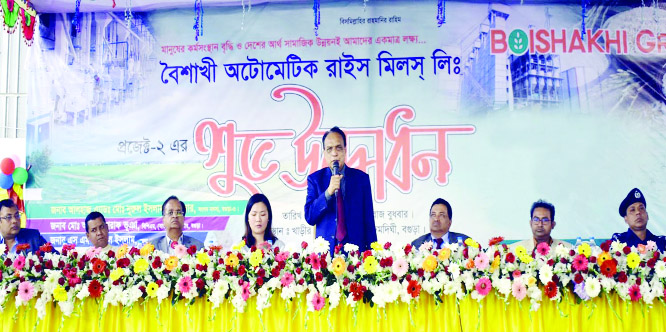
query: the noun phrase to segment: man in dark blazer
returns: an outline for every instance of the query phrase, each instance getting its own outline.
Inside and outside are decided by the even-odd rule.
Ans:
[[[154,245],[155,249],[171,254],[174,254],[175,245],[181,244],[188,248],[192,245],[196,246],[197,250],[203,248],[204,246],[202,242],[189,236],[183,234],[184,220],[186,209],[184,202],[180,201],[176,196],[171,196],[166,199],[162,206],[163,224],[165,229],[166,235],[160,236],[149,242]]]
[[[461,233],[451,232],[449,230],[452,223],[452,209],[450,204],[445,199],[439,198],[432,203],[430,210],[430,220],[429,224],[430,228],[430,232],[412,241],[412,245],[417,248],[426,242],[433,242],[433,249],[440,249],[445,244],[450,244],[459,242],[463,242],[469,237],[466,235]]]
[[[346,155],[346,137],[343,131],[337,127],[333,128],[325,133],[322,140],[323,144],[325,159],[329,167],[321,169],[308,176],[308,183],[305,207],[305,218],[309,225],[316,226],[315,237],[321,237],[330,242],[330,254],[333,255],[335,245],[349,243],[357,245],[361,251],[370,248],[370,244],[377,240],[373,208],[373,201],[369,177],[365,172],[345,165]],[[333,174],[334,170],[338,170],[338,174]]]
[[[17,253],[17,249],[27,245],[27,248],[18,251],[30,252],[34,253],[47,242],[41,235],[39,231],[35,229],[21,228],[21,216],[15,203],[10,199],[0,200],[0,244],[4,244],[10,253]]]

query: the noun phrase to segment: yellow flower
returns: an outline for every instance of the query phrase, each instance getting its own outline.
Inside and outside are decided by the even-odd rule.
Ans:
[[[127,244],[123,244],[120,248],[119,246],[116,256],[117,258],[121,258],[125,256],[127,254],[128,250],[128,246]]]
[[[159,287],[157,283],[153,282],[150,282],[147,286],[146,288],[146,292],[148,296],[152,298],[156,297],[157,291]]]
[[[256,250],[250,254],[249,263],[254,267],[258,266],[262,262],[263,254],[261,250]]]
[[[609,252],[605,252],[605,251],[598,255],[597,260],[597,264],[600,266],[606,261],[613,259]]]
[[[464,243],[468,246],[470,247],[474,247],[478,248],[479,246],[479,245],[476,241],[471,238],[467,238]]]
[[[171,256],[165,260],[165,265],[167,270],[171,271],[175,269],[177,267],[178,263],[178,258],[175,256]]]
[[[347,265],[345,261],[342,257],[336,257],[332,262],[332,272],[333,272],[335,276],[339,276],[343,274],[347,267]]]
[[[61,286],[56,287],[53,292],[53,297],[56,301],[60,302],[61,301],[66,301],[68,297],[67,291]]]
[[[368,256],[365,260],[363,264],[363,266],[365,270],[368,274],[373,274],[377,271],[378,262],[374,256]]]
[[[210,258],[207,253],[208,252],[203,251],[198,253],[197,254],[197,261],[202,265],[207,265],[209,262],[210,264]]]
[[[427,256],[423,262],[422,267],[425,272],[430,272],[434,271],[437,266],[437,260],[435,256],[431,254]]]
[[[528,286],[534,286],[536,282],[536,278],[532,276],[530,276],[527,281]]]
[[[627,255],[627,266],[632,269],[637,267],[639,265],[640,261],[640,257],[637,253],[633,252],[631,252],[631,253]]]
[[[154,246],[154,245],[150,243],[146,243],[140,250],[140,255],[143,256],[147,256],[153,252],[155,247]]]
[[[442,249],[441,249],[438,256],[439,260],[444,261],[450,258],[451,252],[452,251],[448,248],[444,248]]]
[[[109,277],[111,281],[115,281],[124,276],[124,270],[121,268],[117,268],[111,272]]]
[[[499,267],[501,262],[500,256],[495,256],[491,265],[490,270],[491,273],[495,272]]]
[[[382,251],[383,249],[382,244],[381,246],[378,242],[374,241],[376,242],[371,243],[371,249],[377,251]]]
[[[236,254],[231,253],[231,254],[228,255],[225,260],[225,265],[230,266],[233,268],[234,268],[239,265],[239,260]]]
[[[588,243],[584,243],[578,246],[578,253],[581,254],[585,255],[585,257],[589,257],[591,253],[591,248],[589,244]]]
[[[514,252],[517,257],[520,258],[526,254],[526,252],[527,252],[525,247],[521,245],[519,245],[515,247]]]
[[[237,244],[232,247],[232,250],[237,250],[235,251],[241,250],[244,246],[245,248],[246,243],[245,240],[242,240],[241,242]]]
[[[139,258],[134,264],[133,271],[137,274],[141,273],[147,270],[149,266],[149,265],[148,261],[143,258]]]
[[[528,264],[532,262],[533,260],[533,259],[530,255],[524,254],[520,256],[519,255],[519,259],[523,262]]]

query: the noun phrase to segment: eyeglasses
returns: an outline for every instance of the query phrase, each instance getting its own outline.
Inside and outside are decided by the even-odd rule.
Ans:
[[[325,149],[325,152],[332,155],[334,148],[336,152],[340,153],[344,151],[344,147],[341,145],[339,145],[334,147],[330,146]]]
[[[181,217],[185,215],[186,214],[182,211],[178,210],[177,211],[169,210],[171,211],[167,211],[166,215],[170,217],[177,216],[177,217]]]
[[[13,219],[20,220],[24,213],[18,212],[13,215],[8,215],[4,217],[0,217],[0,219],[8,222],[12,220]]]
[[[550,224],[551,222],[551,220],[547,217],[541,218],[535,217],[531,220],[533,224],[542,224],[540,225]]]

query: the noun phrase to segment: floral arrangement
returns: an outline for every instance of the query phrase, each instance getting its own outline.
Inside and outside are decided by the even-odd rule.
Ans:
[[[197,251],[195,247],[176,246],[174,255],[154,250],[150,243],[139,248],[123,246],[114,251],[105,252],[98,249],[79,250],[72,245],[64,245],[61,254],[55,253],[50,243],[42,246],[36,254],[6,254],[7,248],[0,244],[2,256],[0,287],[0,312],[10,296],[14,296],[17,309],[36,299],[34,306],[40,318],[44,317],[46,304],[56,303],[65,316],[72,315],[75,301],[90,298],[99,300],[105,310],[108,305],[130,308],[145,299],[154,298],[160,303],[167,298],[170,302],[208,300],[216,308],[225,301],[230,301],[238,312],[244,312],[249,297],[256,297],[256,309],[260,311],[270,306],[270,298],[279,290],[279,296],[286,300],[306,295],[307,311],[337,308],[341,303],[354,308],[360,301],[381,307],[389,303],[418,301],[423,296],[432,296],[439,302],[443,296],[468,297],[481,302],[492,290],[506,302],[511,298],[520,301],[529,301],[531,310],[537,310],[543,301],[560,301],[571,294],[579,301],[585,301],[614,292],[627,301],[641,301],[647,304],[665,300],[666,256],[658,251],[654,243],[630,248],[623,243],[607,241],[598,247],[585,243],[573,249],[560,245],[553,249],[545,244],[539,244],[533,252],[527,252],[522,246],[510,251],[500,238],[492,238],[486,249],[470,238],[462,246],[454,242],[437,251],[429,241],[420,247],[373,243],[371,250],[361,252],[356,245],[338,246],[330,256],[328,242],[318,237],[312,244],[304,242],[297,248],[247,248],[243,242],[228,250],[216,246]]]

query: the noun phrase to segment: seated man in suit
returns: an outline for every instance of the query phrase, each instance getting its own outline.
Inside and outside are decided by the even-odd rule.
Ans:
[[[518,246],[524,247],[528,253],[532,253],[534,251],[538,244],[544,242],[549,244],[552,250],[560,244],[562,244],[569,249],[573,246],[567,242],[551,238],[551,232],[556,224],[554,219],[555,213],[554,205],[542,200],[538,200],[532,204],[529,223],[532,230],[533,237],[525,240],[514,243],[510,246],[512,251]]]
[[[16,253],[22,251],[35,253],[46,241],[41,235],[39,231],[35,229],[21,228],[21,215],[15,203],[10,199],[0,200],[0,244],[4,244],[10,253]],[[20,249],[22,246],[27,246],[27,248]]]
[[[86,235],[91,245],[96,248],[101,248],[103,252],[107,252],[114,249],[109,243],[109,231],[107,223],[104,216],[100,212],[94,211],[87,215],[85,222]]]
[[[629,227],[627,231],[622,233],[614,233],[611,239],[622,242],[630,246],[636,246],[640,244],[646,245],[648,241],[654,241],[658,250],[663,252],[666,248],[666,238],[663,236],[657,236],[653,234],[647,229],[647,225],[649,218],[646,208],[646,201],[642,193],[638,188],[633,188],[627,195],[621,203],[619,209],[619,214],[623,217],[625,222]]]
[[[466,234],[451,232],[449,230],[452,223],[452,209],[450,203],[440,197],[432,203],[430,210],[430,233],[423,235],[411,242],[412,245],[417,248],[426,242],[434,242],[433,249],[441,249],[443,244],[449,244],[458,242],[463,243],[468,237]]]
[[[195,245],[197,249],[203,248],[203,243],[196,239],[183,234],[184,220],[186,209],[184,202],[180,201],[176,196],[171,196],[166,199],[162,206],[163,224],[165,229],[166,235],[155,238],[150,242],[154,245],[155,250],[159,250],[170,254],[174,254],[174,249],[176,245],[181,244],[187,247]]]

